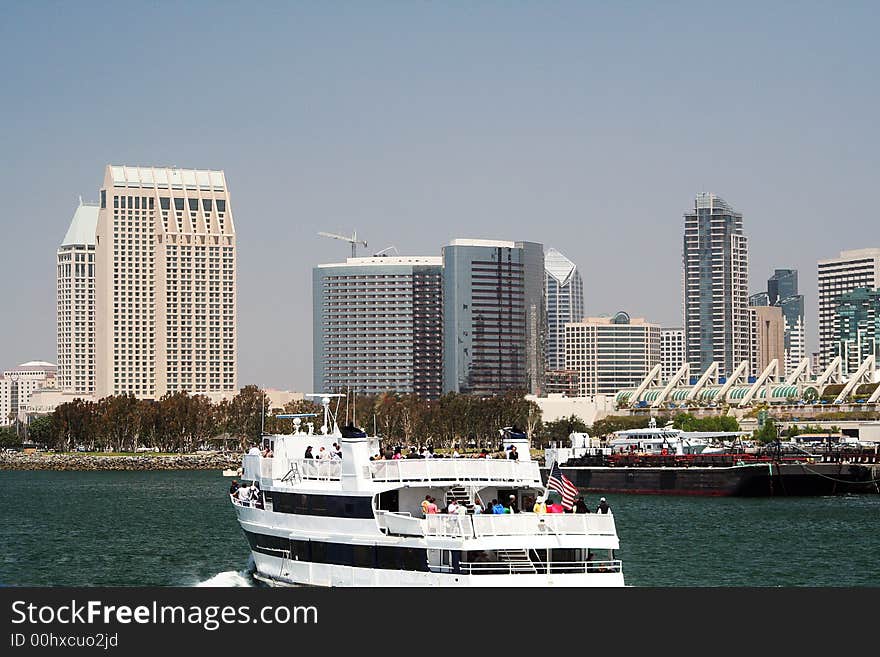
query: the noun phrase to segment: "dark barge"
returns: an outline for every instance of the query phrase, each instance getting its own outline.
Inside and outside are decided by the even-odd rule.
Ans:
[[[743,454],[695,455],[599,455],[570,459],[560,466],[562,473],[583,492],[718,496],[815,496],[849,494],[880,493],[880,457],[872,452],[858,455],[825,455],[812,458],[773,458]],[[542,477],[546,484],[548,468],[541,468]]]

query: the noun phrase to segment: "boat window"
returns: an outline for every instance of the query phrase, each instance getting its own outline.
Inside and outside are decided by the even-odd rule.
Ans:
[[[352,565],[359,567],[366,567],[370,568],[375,567],[375,550],[374,546],[354,545],[352,547]]]
[[[311,561],[317,563],[327,563],[328,551],[328,544],[320,541],[310,541]]]

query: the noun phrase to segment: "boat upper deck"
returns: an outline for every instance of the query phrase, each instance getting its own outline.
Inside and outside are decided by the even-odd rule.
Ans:
[[[496,459],[437,458],[433,459],[409,459],[370,461],[362,465],[364,477],[378,484],[416,482],[434,484],[451,484],[469,482],[500,483],[518,486],[541,485],[540,471],[537,462]],[[343,460],[265,458],[259,455],[245,455],[243,463],[243,478],[269,480],[293,484],[305,481],[341,481],[343,477]]]

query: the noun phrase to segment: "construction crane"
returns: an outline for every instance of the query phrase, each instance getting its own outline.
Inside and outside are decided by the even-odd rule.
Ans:
[[[366,241],[358,241],[356,230],[350,237],[341,235],[324,232],[318,232],[318,235],[330,238],[337,239],[349,242],[351,244],[352,258],[356,257],[356,249],[358,244],[362,244],[366,248],[368,245]]]

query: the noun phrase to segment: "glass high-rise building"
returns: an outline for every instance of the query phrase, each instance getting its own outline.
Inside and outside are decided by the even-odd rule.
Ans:
[[[565,366],[565,324],[582,320],[584,316],[584,303],[583,280],[575,264],[555,248],[550,248],[545,255],[545,290],[547,326],[546,355],[546,370],[563,370]]]
[[[684,305],[687,358],[693,375],[703,372],[715,361],[722,376],[728,375],[743,361],[748,360],[750,349],[750,324],[748,310],[748,240],[743,231],[742,214],[736,211],[722,199],[713,194],[701,193],[696,196],[694,210],[684,213],[685,227],[683,245]]]
[[[347,392],[378,394],[389,392],[418,395],[428,400],[440,397],[443,355],[442,334],[442,261],[440,257],[404,256],[349,257],[345,263],[324,264],[313,268],[313,376],[315,392]]]
[[[784,320],[785,372],[787,374],[794,370],[797,366],[806,356],[804,309],[804,296],[798,293],[798,271],[791,269],[776,269],[773,276],[768,280],[767,289],[768,305],[781,307]]]
[[[871,355],[880,361],[880,290],[864,288],[858,288],[840,296],[836,312],[837,316],[838,336],[834,355],[841,356],[844,374],[849,375],[854,374],[865,358]]]
[[[841,251],[838,257],[818,261],[818,308],[819,348],[821,367],[826,367],[837,354],[838,349],[839,331],[837,308],[842,295],[860,288],[874,289],[880,286],[880,249],[876,248]]]
[[[538,243],[471,239],[456,239],[443,248],[443,318],[444,326],[443,391],[491,395],[514,389],[541,395],[544,382],[546,327],[544,292],[544,246]]]

